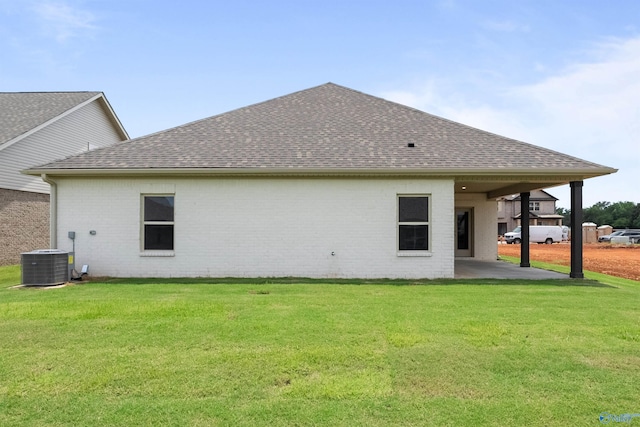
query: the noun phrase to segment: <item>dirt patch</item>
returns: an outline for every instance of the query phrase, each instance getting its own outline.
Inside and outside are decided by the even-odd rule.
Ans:
[[[640,245],[614,245],[607,243],[598,243],[594,244],[583,244],[583,269],[629,279],[640,281]],[[566,243],[548,245],[544,244],[530,244],[530,260],[570,266],[570,244]],[[498,254],[520,258],[520,245],[498,244]]]

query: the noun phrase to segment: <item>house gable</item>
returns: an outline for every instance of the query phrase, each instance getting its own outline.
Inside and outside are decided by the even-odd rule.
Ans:
[[[0,188],[41,193],[48,193],[48,186],[38,178],[33,178],[20,173],[20,171],[36,165],[78,154],[91,149],[104,147],[129,138],[103,95],[98,92],[68,93],[0,93],[0,103],[2,107],[0,141]]]

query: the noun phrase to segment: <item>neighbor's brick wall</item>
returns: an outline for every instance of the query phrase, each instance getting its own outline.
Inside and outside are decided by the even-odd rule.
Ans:
[[[38,249],[49,248],[49,195],[46,194],[0,189],[0,265],[20,264],[20,253]]]
[[[281,276],[379,278],[425,278],[454,277],[454,193],[452,180],[405,179],[342,179],[232,178],[116,179],[60,178],[58,182],[58,249],[71,250],[72,243],[67,236],[68,231],[75,231],[76,266],[87,264],[94,275],[153,277],[277,277]],[[397,194],[431,194],[430,234],[432,251],[431,256],[398,256],[397,249]],[[175,194],[175,250],[172,256],[152,256],[141,252],[141,194]],[[78,199],[83,201],[80,209],[77,203]]]

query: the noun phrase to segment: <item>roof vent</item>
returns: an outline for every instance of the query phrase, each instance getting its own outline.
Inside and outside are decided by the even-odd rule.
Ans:
[[[415,147],[415,143],[408,143],[407,146],[411,148]]]

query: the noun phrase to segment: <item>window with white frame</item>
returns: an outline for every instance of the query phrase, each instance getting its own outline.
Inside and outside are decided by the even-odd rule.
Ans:
[[[529,210],[532,211],[540,211],[540,202],[536,201],[530,201],[529,204]]]
[[[142,230],[142,238],[143,250],[168,250],[172,251],[174,248],[174,195],[143,195],[142,206],[143,210],[142,217],[143,221]]]
[[[429,240],[429,232],[430,220],[429,205],[430,197],[427,195],[400,195],[398,198],[398,251],[427,251],[430,249]]]

